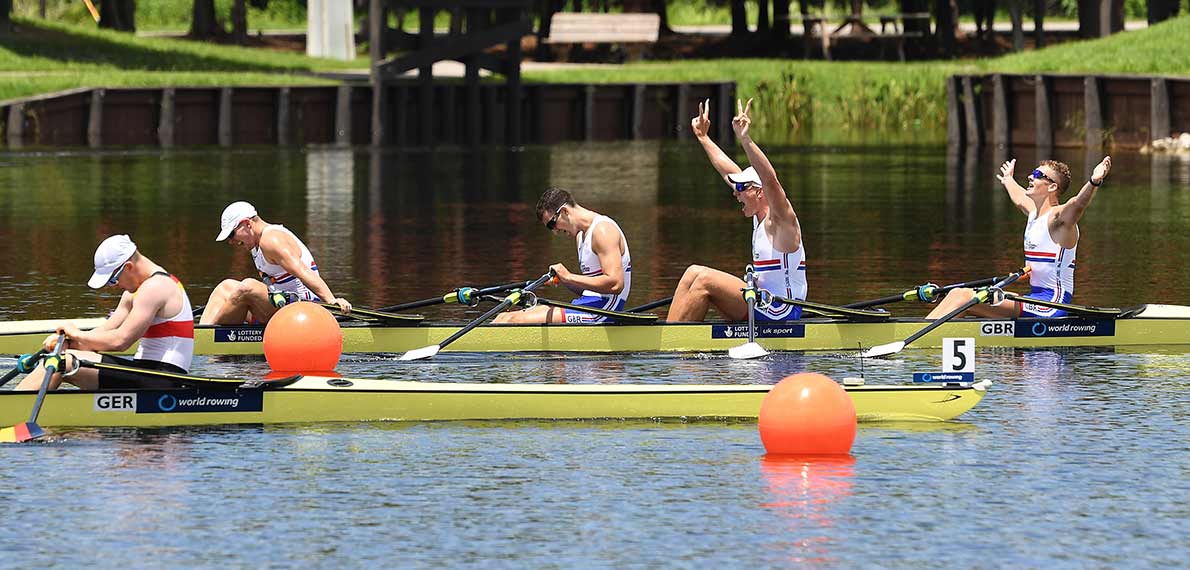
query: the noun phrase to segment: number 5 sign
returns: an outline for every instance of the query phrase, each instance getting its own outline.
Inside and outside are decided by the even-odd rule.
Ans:
[[[942,353],[942,373],[974,373],[975,367],[975,342],[973,338],[943,338]]]

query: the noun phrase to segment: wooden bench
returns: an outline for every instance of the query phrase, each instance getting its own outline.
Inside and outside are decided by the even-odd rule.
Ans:
[[[657,42],[660,26],[660,18],[658,14],[635,13],[579,13],[562,12],[553,14],[549,26],[549,35],[545,38],[544,43],[557,45],[594,44],[611,44],[623,47],[628,54],[629,59],[639,58],[643,49],[649,45]]]

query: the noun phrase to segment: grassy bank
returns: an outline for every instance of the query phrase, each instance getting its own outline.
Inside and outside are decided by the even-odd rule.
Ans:
[[[1190,37],[1190,16],[1184,16],[1153,27],[1094,40],[1064,44],[1030,52],[989,59],[901,63],[891,62],[830,62],[765,59],[743,60],[692,60],[633,63],[620,67],[526,73],[527,79],[547,82],[702,81],[735,80],[741,97],[757,97],[757,133],[769,140],[831,142],[942,142],[945,136],[945,78],[956,73],[1088,73],[1176,75],[1190,76],[1190,45],[1184,38]]]
[[[108,87],[125,86],[295,84],[329,83],[309,75],[315,71],[367,66],[367,61],[347,62],[309,58],[301,54],[242,48],[198,42],[132,36],[128,34],[28,19],[17,19],[17,31],[0,39],[0,100],[77,87],[102,86]]]

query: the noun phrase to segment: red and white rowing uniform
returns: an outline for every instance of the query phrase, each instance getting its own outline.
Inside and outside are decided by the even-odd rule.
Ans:
[[[163,272],[158,272],[153,274],[168,276],[177,285],[182,302],[181,310],[170,318],[154,317],[141,340],[133,359],[139,361],[144,360],[167,363],[178,367],[185,371],[189,371],[194,350],[194,323],[193,310],[182,283],[176,276]]]
[[[755,271],[757,289],[769,292],[770,294],[796,300],[805,300],[808,288],[805,270],[805,256],[804,241],[799,246],[797,250],[789,253],[781,252],[775,249],[764,227],[763,220],[754,216],[754,229],[752,239],[752,264]],[[800,318],[801,308],[774,300],[766,307],[757,306],[755,310],[758,319],[772,321],[796,320]]]
[[[596,215],[587,231],[579,233],[576,237],[578,243],[577,248],[580,270],[584,276],[600,276],[604,274],[599,257],[592,249],[591,238],[596,227],[602,223],[609,223],[619,232],[624,248],[620,261],[624,280],[623,288],[619,294],[604,294],[589,290],[583,291],[582,297],[573,301],[575,304],[609,310],[619,311],[624,308],[631,289],[631,257],[626,238],[617,223],[609,217],[602,215]],[[564,315],[567,323],[592,324],[606,322],[606,317],[575,311],[565,311]]]
[[[1072,248],[1063,248],[1052,239],[1049,230],[1049,224],[1054,210],[1050,210],[1047,214],[1039,218],[1036,211],[1030,214],[1024,233],[1024,255],[1026,264],[1031,268],[1030,279],[1031,291],[1026,297],[1056,302],[1069,303],[1072,298],[1074,290],[1074,277],[1078,230],[1076,225],[1076,245]],[[1020,303],[1022,317],[1051,317],[1064,316],[1066,312],[1058,309],[1025,303]]]
[[[321,301],[297,276],[291,274],[282,266],[268,262],[258,246],[250,251],[255,265],[270,293],[280,292],[294,294],[299,300],[312,301]],[[264,232],[276,230],[284,232],[291,236],[299,245],[301,253],[301,264],[308,265],[313,272],[318,273],[318,268],[307,246],[294,234],[282,225],[276,224],[270,224],[261,233],[262,240]]]

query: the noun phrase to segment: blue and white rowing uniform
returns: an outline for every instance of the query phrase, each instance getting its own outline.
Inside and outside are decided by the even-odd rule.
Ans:
[[[752,239],[752,262],[755,272],[757,288],[773,295],[790,299],[805,300],[808,288],[806,276],[804,240],[796,251],[789,253],[781,252],[775,249],[764,227],[763,221],[754,216],[754,229]],[[766,307],[756,306],[754,310],[758,320],[767,321],[783,321],[800,319],[801,307],[773,300]]]
[[[1044,216],[1039,219],[1036,212],[1031,213],[1024,232],[1024,254],[1026,264],[1031,268],[1030,279],[1031,291],[1025,297],[1069,304],[1073,296],[1074,286],[1075,261],[1077,246],[1067,249],[1054,242],[1049,231],[1049,224],[1053,209]],[[1021,317],[1058,317],[1067,315],[1066,311],[1023,302],[1019,304]],[[1078,230],[1076,226],[1075,230],[1077,241]]]
[[[270,293],[284,293],[288,301],[302,300],[317,302],[321,300],[296,276],[291,274],[282,266],[268,262],[258,246],[250,251],[255,265]],[[271,224],[262,231],[262,239],[264,233],[275,230],[285,232],[296,240],[301,250],[301,263],[309,266],[313,272],[318,273],[318,268],[307,246],[294,234],[282,225],[276,224]]]
[[[624,310],[631,287],[631,257],[626,238],[617,223],[609,217],[597,214],[587,231],[579,233],[576,239],[579,264],[582,274],[589,277],[600,276],[604,274],[599,257],[592,249],[591,238],[597,226],[602,223],[610,223],[620,234],[624,249],[621,258],[621,266],[624,278],[623,288],[619,294],[603,294],[590,290],[584,290],[581,297],[572,301],[573,304],[615,311]],[[609,321],[607,317],[573,310],[563,310],[565,322],[579,324],[596,324]]]

